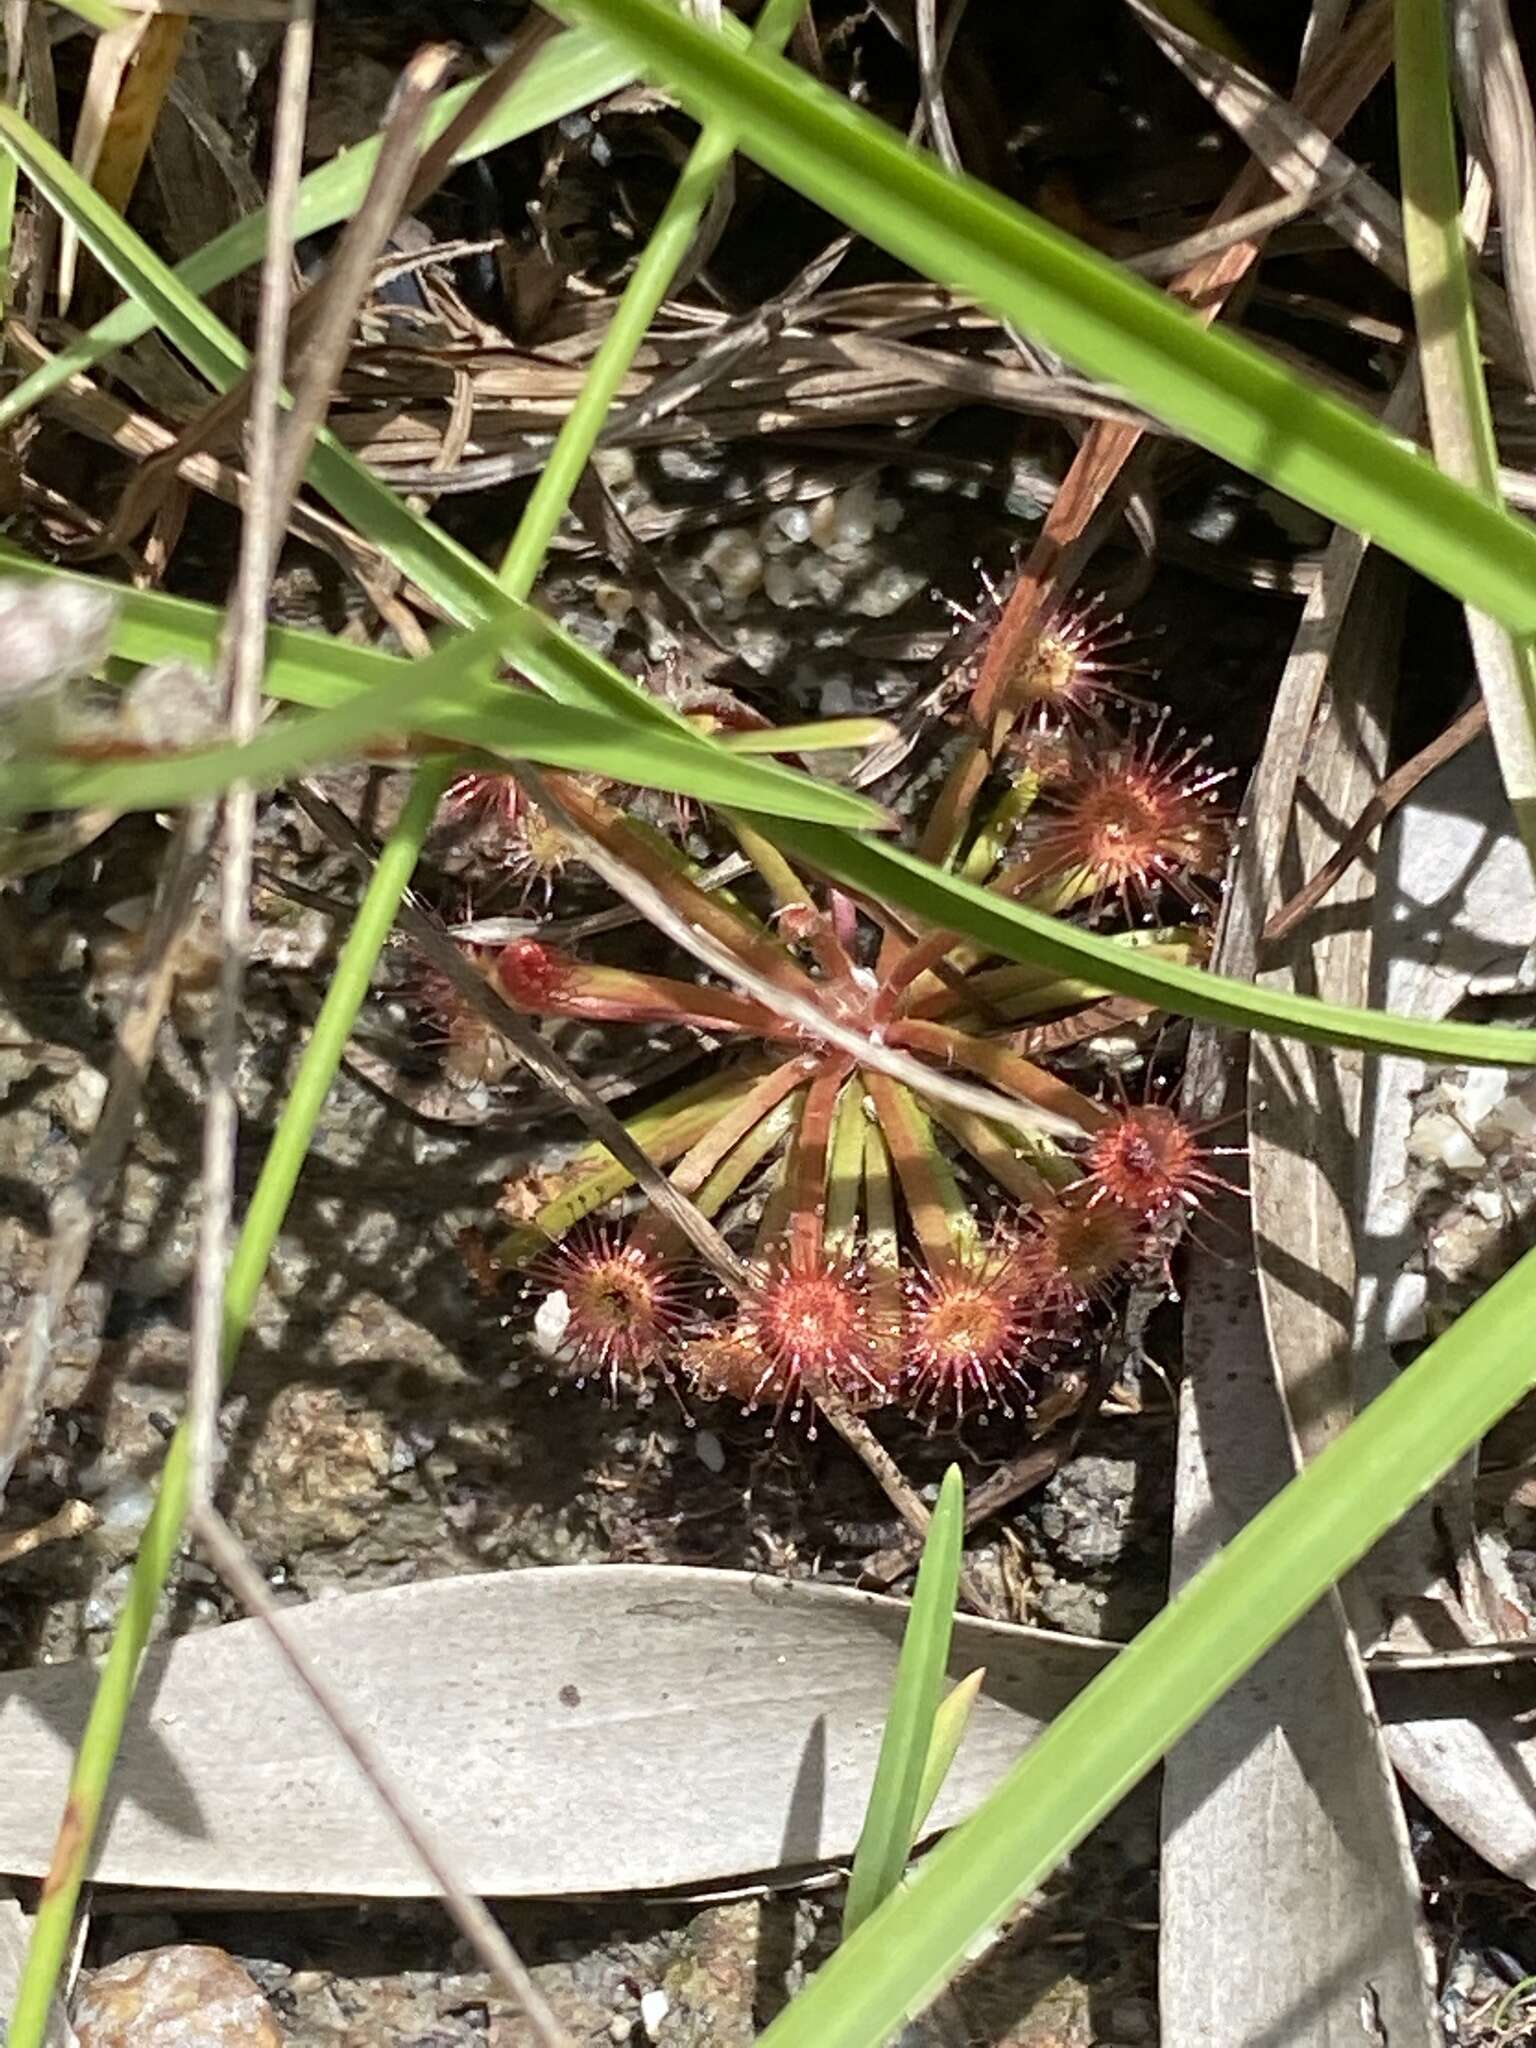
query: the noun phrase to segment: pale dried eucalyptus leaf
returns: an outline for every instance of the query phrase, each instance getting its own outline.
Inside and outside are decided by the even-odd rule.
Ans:
[[[895,1672],[907,1605],[882,1597],[719,1570],[611,1565],[458,1577],[325,1601],[288,1613],[290,1628],[446,1847],[463,1882],[487,1895],[572,1894],[679,1886],[849,1857],[857,1839]],[[196,1633],[151,1653],[126,1732],[94,1872],[104,1883],[221,1892],[404,1897],[432,1890],[406,1846],[257,1621]],[[1107,1645],[962,1617],[955,1625],[952,1675],[986,1666],[986,1683],[932,1822],[950,1825],[978,1805],[1037,1732],[1108,1660]],[[46,1870],[95,1673],[78,1662],[0,1677],[0,1870],[33,1877]]]

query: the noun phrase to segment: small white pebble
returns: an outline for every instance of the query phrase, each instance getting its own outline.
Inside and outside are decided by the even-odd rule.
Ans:
[[[1238,527],[1238,512],[1232,505],[1214,500],[1203,507],[1189,523],[1189,531],[1197,539],[1211,546],[1219,545],[1232,539]]]
[[[1479,1216],[1491,1222],[1498,1222],[1505,1214],[1505,1205],[1498,1189],[1479,1186],[1471,1190],[1467,1197],[1469,1205]]]
[[[713,1430],[701,1429],[694,1438],[694,1450],[699,1460],[711,1473],[718,1474],[723,1471],[726,1460],[724,1447],[718,1435]]]
[[[1409,1148],[1411,1155],[1427,1163],[1439,1163],[1456,1172],[1476,1172],[1485,1164],[1483,1156],[1456,1118],[1442,1112],[1432,1112],[1419,1118],[1410,1133]]]
[[[874,514],[876,528],[882,533],[888,534],[897,531],[904,522],[905,507],[899,499],[884,496],[877,501]]]
[[[829,606],[836,605],[841,599],[844,586],[844,574],[833,561],[824,557],[814,557],[806,560],[801,572],[801,583],[811,596]]]
[[[1489,1120],[1495,1127],[1508,1133],[1513,1137],[1529,1142],[1536,1137],[1536,1111],[1518,1094],[1509,1094],[1492,1112]]]
[[[98,1531],[103,1537],[120,1538],[137,1534],[147,1523],[155,1505],[154,1491],[146,1480],[131,1478],[118,1481],[107,1489],[98,1502]]]
[[[647,2039],[653,2042],[659,2038],[659,2029],[670,2010],[670,2001],[667,1994],[659,1989],[652,1989],[643,1993],[640,2000],[640,2017]]]
[[[851,608],[859,615],[870,618],[884,618],[894,613],[923,587],[926,579],[914,571],[895,564],[887,564],[861,585],[852,597]]]
[[[1391,1343],[1406,1343],[1422,1339],[1427,1331],[1426,1305],[1427,1299],[1427,1281],[1424,1272],[1404,1271],[1393,1280],[1385,1311],[1384,1322],[1387,1337]]]
[[[725,528],[713,534],[701,558],[714,575],[724,596],[732,601],[744,599],[757,589],[763,578],[763,559],[754,537],[743,528]]]
[[[876,530],[876,493],[874,483],[867,480],[852,487],[837,500],[835,540],[840,549],[855,553],[870,542]]]
[[[829,678],[822,684],[819,694],[819,705],[821,716],[825,718],[835,718],[850,714],[854,710],[855,700],[851,684],[846,677],[834,676]]]
[[[796,503],[777,508],[771,517],[788,541],[801,545],[810,539],[812,531],[812,512],[803,504]]]
[[[830,493],[815,503],[810,516],[809,537],[816,547],[824,550],[832,546],[839,536],[838,521],[838,500],[836,494]]]
[[[785,657],[787,649],[783,635],[774,627],[741,623],[732,628],[732,641],[741,658],[751,667],[761,673],[766,673]]]
[[[79,1132],[94,1126],[108,1091],[108,1077],[94,1068],[82,1066],[71,1079],[64,1092],[63,1106],[68,1122]]]
[[[552,1357],[558,1355],[565,1339],[571,1316],[570,1302],[564,1290],[554,1290],[543,1299],[534,1315],[532,1326],[532,1333],[535,1346],[543,1356]]]
[[[633,450],[627,447],[615,446],[596,450],[591,458],[594,467],[610,490],[617,490],[633,482],[636,476],[636,460]]]
[[[1462,1121],[1475,1130],[1507,1094],[1511,1077],[1508,1069],[1490,1066],[1470,1069],[1463,1077],[1451,1083],[1446,1091],[1452,1105],[1459,1111]]]
[[[794,608],[802,601],[798,574],[792,566],[781,560],[770,560],[764,572],[763,585],[765,593],[772,604],[784,609]]]

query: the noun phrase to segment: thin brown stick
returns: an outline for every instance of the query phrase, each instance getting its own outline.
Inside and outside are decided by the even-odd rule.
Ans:
[[[815,1397],[818,1408],[880,1486],[911,1531],[910,1549],[914,1559],[920,1554],[932,1519],[926,1504],[906,1480],[895,1461],[868,1426],[837,1393],[829,1389]],[[968,1572],[961,1570],[958,1590],[977,1613],[993,1619],[1002,1618]]]
[[[1487,707],[1481,698],[1433,740],[1384,780],[1333,854],[1318,871],[1275,912],[1261,933],[1265,944],[1284,939],[1328,895],[1365,849],[1374,834],[1428,775],[1448,761],[1488,727]]]
[[[55,1542],[76,1540],[98,1526],[99,1517],[95,1509],[82,1499],[67,1499],[48,1519],[29,1527],[0,1534],[0,1568]]]
[[[347,357],[357,312],[370,286],[375,265],[403,212],[419,166],[418,143],[421,129],[452,56],[447,46],[431,45],[413,55],[402,74],[381,139],[381,147],[364,200],[345,231],[318,294],[318,306],[307,329],[303,361],[294,383],[293,402],[277,474],[278,501],[286,505],[295,497],[307,466],[313,439],[322,424]]]
[[[966,1498],[965,1526],[968,1534],[1024,1494],[1029,1493],[1049,1479],[1075,1447],[1079,1432],[1065,1429],[1053,1435],[1011,1461]],[[885,1591],[917,1566],[922,1546],[920,1536],[904,1539],[865,1558],[859,1583]]]
[[[189,1525],[223,1579],[244,1605],[264,1625],[288,1667],[329,1723],[372,1791],[436,1885],[447,1910],[485,1968],[522,2009],[543,2048],[575,2048],[512,1945],[481,1899],[460,1884],[448,1857],[398,1787],[373,1741],[354,1723],[342,1702],[297,1645],[286,1619],[237,1536],[220,1514],[206,1502],[194,1502],[189,1509]]]
[[[1320,203],[1321,195],[1309,189],[1283,193],[1222,223],[1196,231],[1171,244],[1124,259],[1124,267],[1150,279],[1171,277],[1244,241],[1258,239],[1301,217]]]

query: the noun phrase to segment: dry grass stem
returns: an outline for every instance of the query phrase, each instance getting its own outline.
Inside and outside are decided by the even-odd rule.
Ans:
[[[269,593],[286,524],[281,406],[292,291],[294,217],[302,167],[314,39],[313,0],[295,0],[283,45],[249,419],[250,504],[241,532],[240,555],[215,678],[224,695],[229,737],[242,744],[253,736],[260,721]],[[250,944],[250,901],[256,798],[249,784],[235,783],[223,796],[219,908],[221,955],[204,1106],[197,1258],[193,1281],[189,1371],[190,1494],[196,1504],[211,1500],[218,1454],[217,1418],[223,1374],[223,1321],[239,1117],[235,1092],[246,962]]]

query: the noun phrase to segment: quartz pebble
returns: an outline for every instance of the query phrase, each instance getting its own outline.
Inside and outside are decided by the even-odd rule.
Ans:
[[[649,1989],[642,1994],[640,2001],[640,2016],[647,2040],[655,2042],[659,2037],[659,2031],[670,2010],[670,2001],[666,1992],[659,1989]]]
[[[1445,1112],[1432,1112],[1419,1118],[1413,1128],[1410,1139],[1410,1150],[1418,1159],[1442,1164],[1452,1171],[1476,1173],[1485,1165],[1484,1157],[1461,1122]]]
[[[923,587],[925,578],[915,571],[897,564],[886,564],[862,585],[852,599],[852,609],[863,617],[884,618],[892,615]]]
[[[750,533],[740,528],[724,528],[713,535],[703,553],[703,562],[713,574],[727,600],[741,600],[751,595],[763,578],[763,560],[756,541]]]
[[[226,1952],[209,1946],[179,1944],[130,1955],[90,1974],[75,2001],[74,2024],[81,2048],[283,2048],[283,2039],[269,2005],[248,1972]]]

